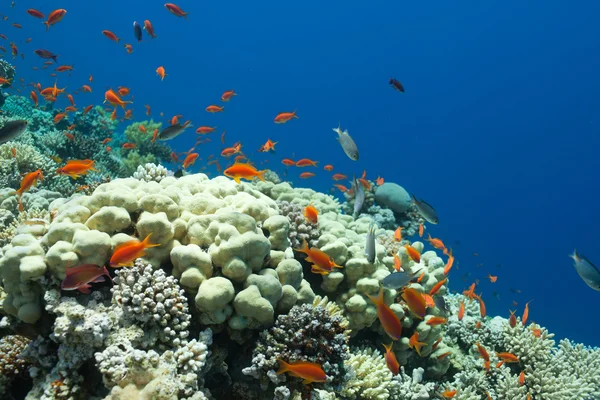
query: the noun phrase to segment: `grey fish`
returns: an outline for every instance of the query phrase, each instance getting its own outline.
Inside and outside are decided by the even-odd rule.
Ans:
[[[342,131],[339,125],[338,128],[333,128],[333,131],[338,134],[338,141],[342,147],[346,155],[351,159],[355,161],[359,160],[359,155],[357,146],[352,138],[349,134],[347,130]]]
[[[443,312],[443,314],[447,314],[449,312],[448,311],[445,300],[443,296],[435,296],[434,298],[434,302],[437,308]]]
[[[389,289],[399,289],[407,285],[411,280],[415,279],[415,274],[411,274],[404,271],[405,272],[395,272],[385,277],[382,281],[382,287]]]
[[[34,51],[38,56],[44,59],[51,59],[55,61],[57,64],[57,59],[58,55],[56,55],[53,53],[47,50],[41,49],[39,49]]]
[[[134,34],[138,42],[142,41],[142,29],[140,24],[136,21],[134,21],[133,26],[134,30]]]
[[[172,139],[176,137],[183,132],[186,128],[190,126],[189,123],[182,124],[178,123],[177,124],[171,125],[160,132],[157,139],[163,141]]]
[[[571,256],[574,261],[574,266],[577,272],[584,282],[591,288],[597,291],[600,291],[600,270],[593,264],[582,255],[579,255],[576,250]]]
[[[354,189],[355,193],[354,206],[353,217],[356,218],[360,214],[360,210],[362,209],[365,199],[365,195],[364,190],[357,180],[355,176],[354,179]]]
[[[26,120],[14,120],[6,123],[0,130],[0,144],[7,142],[16,138],[20,135],[26,130],[28,123]]]
[[[372,265],[375,261],[376,256],[375,233],[375,226],[372,221],[370,227],[369,225],[369,230],[366,236],[365,253],[368,262]]]
[[[438,224],[439,220],[436,212],[432,206],[427,203],[422,199],[419,201],[413,193],[412,195],[415,205],[417,208],[419,213],[424,219],[430,223],[434,224]]]

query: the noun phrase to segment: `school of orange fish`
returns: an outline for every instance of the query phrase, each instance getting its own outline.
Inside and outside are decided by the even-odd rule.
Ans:
[[[386,348],[385,359],[392,374],[399,374],[399,364],[392,349],[393,343],[402,337],[402,322],[384,301],[382,288],[377,297],[369,296],[372,302],[376,305],[378,318],[384,330],[393,342],[382,345]],[[54,115],[54,124],[58,123],[78,110],[74,97],[81,93],[92,92],[93,75],[89,74],[89,81],[72,94],[68,94],[56,84],[43,88],[40,83],[29,83],[33,88],[29,94],[34,106],[39,107],[39,94],[46,102],[57,102],[62,94],[67,99],[70,105]],[[215,164],[219,171],[239,183],[241,179],[251,180],[255,178],[263,180],[265,171],[258,171],[241,151],[242,144],[237,142],[231,146],[223,149],[220,155],[226,159],[235,155],[234,163],[223,171],[214,155],[207,156],[208,164]],[[67,269],[67,276],[61,287],[65,290],[78,290],[89,294],[90,284],[103,275],[109,275],[105,267],[86,265]],[[444,277],[427,294],[406,286],[402,291],[401,298],[415,318],[424,319],[427,307],[436,307],[433,298],[447,281]],[[143,241],[134,240],[122,244],[116,248],[108,264],[114,268],[133,265],[135,259],[143,256],[145,249],[160,245],[150,243],[150,234]],[[325,382],[326,376],[321,366],[306,362],[288,363],[281,359],[279,373],[289,372],[307,382]],[[303,247],[294,250],[306,254],[306,261],[312,264],[312,273],[326,275],[336,268],[341,268],[323,251],[304,242]],[[127,108],[133,101],[124,99],[131,95],[129,88],[121,86],[117,90],[109,89],[104,94],[104,102],[112,106],[111,119],[116,120],[118,108],[122,109],[124,114],[121,120],[132,119],[132,110]],[[193,165],[199,158],[197,146],[205,142],[204,136],[216,132],[216,127],[200,126],[195,130],[199,136],[194,146],[185,153],[172,153],[172,161],[181,165],[184,170]],[[95,170],[95,160],[68,160],[56,173],[75,179]],[[27,15],[42,20],[47,30],[60,23],[67,14],[65,9],[56,9],[47,15],[37,10],[28,8]],[[17,193],[22,211],[21,196],[45,177],[40,169],[25,174]],[[447,259],[444,270],[446,277],[450,272],[454,263],[453,249],[448,249],[442,240],[429,236],[427,240],[432,247],[443,252]],[[471,301],[478,301],[482,320],[486,315],[486,307],[481,295],[474,293],[478,282],[474,282],[463,294]],[[305,158],[295,161],[290,158],[284,158],[280,161],[288,167],[317,167],[318,161]],[[46,50],[35,50],[36,55],[47,60],[41,69],[46,69],[58,62],[56,55]],[[304,217],[311,223],[318,223],[319,212],[312,204],[304,208]],[[280,112],[274,119],[274,123],[283,124],[299,116],[294,112]],[[335,172],[332,164],[326,164],[323,169],[331,174],[333,182],[349,179],[347,175]],[[167,3],[164,8],[177,17],[187,18],[188,14],[175,4]],[[500,367],[504,363],[519,363],[519,359],[511,353],[497,353],[501,360],[496,367]],[[489,355],[486,349],[478,343],[474,343],[489,372],[491,367]],[[416,331],[410,338],[409,346],[419,354],[424,343],[419,341],[419,336]],[[409,244],[404,244],[407,254],[417,264],[420,260],[420,252]],[[50,76],[56,78],[58,73],[73,71],[73,65],[58,65]],[[152,39],[157,38],[152,23],[145,19],[143,28]],[[268,139],[258,152],[273,152],[277,143]],[[160,138],[158,128],[151,135],[142,124],[139,128],[143,133],[148,133],[148,140],[154,141]],[[221,102],[227,102],[239,94],[232,90],[226,90],[221,97]],[[432,326],[448,323],[445,317],[433,317],[426,322]],[[100,33],[118,44],[122,39],[108,29]],[[212,104],[204,109],[210,113],[223,112],[224,106]],[[371,189],[371,183],[366,179],[366,170],[358,180],[365,189]],[[389,83],[396,90],[404,93],[404,88],[400,82],[392,78]],[[168,76],[164,67],[160,65],[155,72],[162,81]],[[352,194],[353,189],[335,182],[334,187],[342,192]],[[521,322],[525,327],[529,316],[529,303],[526,303]],[[10,42],[12,57],[23,56],[14,42]],[[394,264],[396,271],[402,271],[401,258],[394,252]],[[516,311],[510,311],[509,324],[514,328],[517,324]],[[394,233],[394,240],[401,243],[403,239],[401,226]],[[465,312],[465,304],[461,301],[457,319],[462,320]],[[453,398],[457,390],[447,390],[440,395],[445,398]],[[73,123],[64,134],[70,139],[74,138],[72,131],[77,127]],[[542,331],[534,324],[529,325],[534,335],[539,337]],[[170,125],[177,125],[182,115],[176,115],[169,120]],[[102,141],[106,151],[111,152],[109,136]],[[299,177],[305,179],[315,176],[315,172],[302,172]],[[131,54],[134,47],[130,44],[124,44],[126,52]],[[151,105],[145,105],[145,115],[151,116]],[[81,111],[84,115],[92,109],[93,105],[88,105]],[[521,385],[525,384],[526,376],[521,372],[519,379]],[[377,177],[374,184],[382,185],[385,180],[381,177]],[[419,237],[424,237],[424,227],[421,223],[419,227]],[[495,283],[499,277],[487,275],[491,283]],[[14,87],[19,93],[26,85],[21,77],[21,88]],[[124,143],[123,148],[135,148],[134,143]],[[15,83],[0,77],[0,84]],[[184,129],[192,124],[189,120],[180,125]],[[448,352],[438,356],[440,360],[452,354]],[[221,143],[225,144],[225,131],[221,135]],[[23,28],[17,23],[11,23],[14,28]],[[441,343],[441,338],[433,346],[433,350]],[[481,319],[473,328],[478,329],[481,325]],[[419,283],[425,272],[415,279]],[[6,35],[0,33],[0,38],[8,40]],[[0,45],[0,50],[6,52],[5,48]],[[141,40],[141,26],[138,39]]]

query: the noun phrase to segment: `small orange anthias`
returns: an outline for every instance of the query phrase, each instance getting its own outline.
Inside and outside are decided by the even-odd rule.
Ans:
[[[374,297],[370,295],[367,295],[372,302],[376,305],[377,314],[384,331],[394,340],[400,340],[402,333],[402,325],[400,320],[398,317],[385,302],[384,297],[384,291],[382,286],[381,288],[378,297]]]
[[[316,224],[318,223],[318,210],[311,204],[310,204],[304,208],[303,213],[303,214],[307,221],[311,223]]]
[[[67,161],[66,165],[57,169],[57,174],[70,176],[71,178],[76,179],[83,175],[85,175],[90,171],[97,171],[94,168],[95,161],[87,159],[85,160],[71,160]]]
[[[116,268],[126,266],[132,266],[135,259],[143,257],[147,248],[159,246],[161,244],[153,244],[149,242],[151,234],[148,234],[143,241],[135,240],[129,241],[121,244],[116,247],[110,260],[110,267]]]
[[[280,359],[277,359],[281,366],[277,372],[278,375],[288,372],[293,376],[303,379],[302,384],[309,384],[315,382],[324,382],[327,380],[327,376],[320,365],[315,363],[300,361],[292,362],[288,363]]]
[[[304,239],[302,248],[294,250],[306,254],[306,261],[313,264],[310,271],[316,274],[327,275],[334,270],[332,268],[344,268],[336,264],[331,256],[319,249],[314,247],[309,248],[308,243]]]
[[[426,302],[421,292],[413,288],[405,288],[402,293],[402,298],[406,303],[412,313],[420,319],[423,319],[426,313]]]
[[[264,175],[267,170],[258,171],[255,167],[248,163],[238,163],[240,162],[234,164],[228,168],[224,171],[224,175],[233,179],[237,184],[241,183],[241,179],[250,180],[256,177],[262,181],[264,181]]]
[[[393,344],[393,342],[388,345],[384,344],[383,345],[386,350],[385,358],[388,368],[392,373],[394,375],[398,375],[400,366],[395,354],[392,350]]]
[[[31,187],[36,185],[39,180],[43,180],[44,178],[42,171],[39,169],[29,173],[24,176],[21,182],[20,188],[16,192],[18,198],[19,206],[19,210],[22,211],[24,210],[23,204],[21,202],[21,198],[24,192],[28,191]]]

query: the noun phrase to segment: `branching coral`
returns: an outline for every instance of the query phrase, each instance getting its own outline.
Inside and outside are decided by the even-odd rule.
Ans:
[[[286,216],[290,222],[290,226],[288,235],[292,248],[300,248],[305,239],[310,246],[315,246],[321,234],[318,225],[307,221],[303,214],[303,208],[295,204],[290,203],[286,201],[279,201],[277,203],[281,215]]]

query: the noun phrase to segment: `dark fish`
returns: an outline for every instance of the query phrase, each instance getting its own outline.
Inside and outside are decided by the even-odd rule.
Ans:
[[[406,92],[405,91],[403,85],[397,80],[393,78],[391,78],[389,82],[389,83],[393,88],[402,93]]]
[[[28,122],[25,120],[15,120],[9,121],[0,129],[0,144],[7,142],[16,138],[24,132],[28,125]]]
[[[368,232],[366,236],[365,253],[368,262],[372,265],[375,261],[376,255],[375,232],[375,226],[372,221]]]
[[[447,306],[445,300],[443,296],[435,296],[434,298],[434,302],[437,308],[443,312],[443,314],[447,314],[448,312]]]
[[[140,24],[136,21],[134,21],[133,26],[134,30],[134,34],[138,42],[142,41],[142,28]]]
[[[91,283],[97,283],[105,281],[105,276],[112,280],[105,265],[104,268],[94,264],[86,264],[69,268],[66,269],[66,276],[61,283],[61,290],[77,290],[88,295],[90,292]]]
[[[403,271],[401,272],[395,272],[385,277],[381,282],[383,287],[389,289],[399,289],[405,286],[412,280],[416,278],[415,274],[411,274]]]
[[[184,171],[181,169],[177,170],[174,174],[174,177],[179,178],[183,176],[184,176]]]
[[[574,261],[574,266],[577,272],[584,282],[591,288],[597,291],[600,291],[600,270],[593,264],[582,255],[579,255],[576,250],[571,256]]]
[[[361,208],[362,209],[365,199],[365,193],[363,188],[361,184],[360,185],[354,176],[354,188],[355,196],[354,203],[353,218],[357,218],[360,213]]]
[[[39,49],[34,51],[38,56],[44,59],[51,59],[55,61],[57,64],[57,57],[59,56],[47,50]]]
[[[172,139],[176,137],[184,131],[189,125],[183,125],[179,123],[177,123],[166,128],[161,131],[158,136],[158,140],[159,140],[163,141]]]
[[[412,194],[413,199],[419,213],[422,217],[430,223],[434,224],[438,224],[439,220],[436,212],[433,207],[421,199],[420,201],[416,198],[414,194]]]
[[[333,131],[338,134],[338,140],[344,151],[347,156],[351,159],[355,161],[359,160],[359,155],[357,147],[353,139],[349,134],[347,130],[342,131],[339,125],[338,128],[333,128]]]

